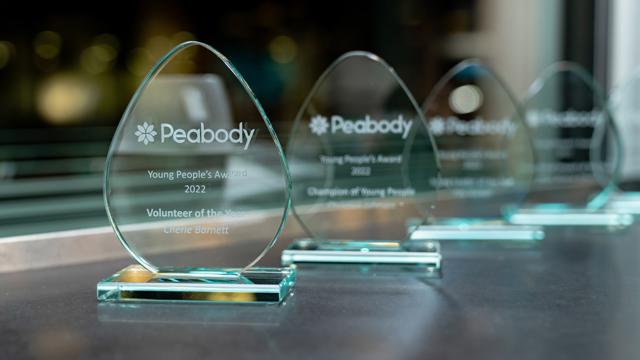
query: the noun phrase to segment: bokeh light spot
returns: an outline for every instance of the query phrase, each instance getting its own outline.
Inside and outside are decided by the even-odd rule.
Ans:
[[[457,114],[467,114],[476,111],[483,104],[483,95],[481,89],[475,85],[465,85],[458,87],[452,91],[449,97],[449,105]]]
[[[37,108],[40,114],[49,122],[56,125],[64,125],[78,122],[88,117],[95,109],[99,95],[94,82],[75,74],[59,74],[51,77],[40,87],[37,96]]]
[[[59,55],[61,48],[62,42],[62,38],[58,33],[51,31],[42,31],[35,36],[34,43],[34,50],[36,54],[40,57],[44,59],[53,59]]]
[[[298,47],[295,41],[290,37],[285,35],[281,35],[273,39],[269,44],[269,52],[272,59],[276,62],[282,64],[290,63],[296,58],[298,51]]]

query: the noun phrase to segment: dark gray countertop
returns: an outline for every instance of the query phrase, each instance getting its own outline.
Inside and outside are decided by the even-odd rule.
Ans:
[[[412,273],[374,271],[353,267],[345,271],[332,268],[300,268],[294,294],[281,306],[239,305],[195,305],[150,304],[140,305],[98,304],[95,298],[95,283],[132,262],[122,260],[0,275],[0,359],[46,358],[51,359],[198,359],[202,358],[347,359],[636,359],[640,356],[640,248],[638,241],[640,226],[628,230],[615,233],[592,231],[552,231],[541,245],[533,248],[509,249],[495,245],[480,247],[444,247],[444,276],[440,279],[425,279]],[[276,265],[279,254],[274,250],[264,265]]]

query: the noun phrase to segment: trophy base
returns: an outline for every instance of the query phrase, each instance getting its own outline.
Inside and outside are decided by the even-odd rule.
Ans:
[[[605,210],[569,209],[547,209],[542,208],[538,209],[522,209],[511,216],[509,220],[511,224],[524,225],[555,226],[576,226],[593,227],[601,226],[619,228],[627,227],[633,224],[634,220],[631,214]]]
[[[232,269],[219,270],[213,269],[201,269],[177,268],[170,272],[153,273],[138,265],[131,265],[97,284],[97,299],[102,302],[193,302],[216,303],[257,303],[276,304],[282,302],[292,290],[296,280],[296,270],[292,268],[261,268],[249,269],[240,276]]]
[[[439,271],[441,264],[441,257],[438,243],[430,241],[415,241],[409,240],[402,243],[398,241],[379,241],[333,240],[319,241],[311,239],[301,239],[296,241],[283,251],[281,258],[283,266],[294,264],[358,264],[401,265],[424,266],[426,271],[432,272]]]
[[[545,235],[544,230],[539,226],[535,226],[508,224],[485,224],[480,223],[474,224],[455,225],[451,224],[439,225],[421,225],[411,231],[411,240],[422,240],[445,241],[449,240],[464,241],[538,241],[544,239]]]
[[[617,211],[636,215],[640,215],[640,192],[622,192],[614,194],[607,205],[607,209],[613,211]]]

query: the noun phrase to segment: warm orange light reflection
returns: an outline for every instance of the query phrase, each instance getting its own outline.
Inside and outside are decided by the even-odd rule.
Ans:
[[[74,74],[59,74],[53,76],[46,81],[40,88],[37,95],[37,108],[41,115],[49,122],[53,124],[60,125],[73,123],[85,119],[95,109],[99,95],[96,85],[88,79]]]

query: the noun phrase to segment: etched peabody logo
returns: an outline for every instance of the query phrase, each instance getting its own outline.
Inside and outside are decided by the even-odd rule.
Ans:
[[[335,134],[339,132],[346,134],[397,134],[406,139],[413,125],[413,120],[405,120],[402,113],[395,118],[390,120],[382,119],[376,120],[367,115],[362,119],[350,120],[338,115],[334,115],[330,117],[330,121],[326,116],[320,115],[316,115],[312,117],[309,123],[309,127],[311,132],[319,136],[323,135],[328,132]]]
[[[507,118],[499,120],[487,120],[480,118],[469,120],[462,120],[454,116],[445,117],[437,116],[429,119],[429,130],[435,137],[444,136],[490,136],[499,135],[511,137],[517,132],[517,124]]]
[[[326,117],[319,115],[317,115],[312,118],[309,124],[309,125],[311,132],[319,136],[325,134],[327,131],[329,127],[329,123]]]
[[[134,133],[137,138],[138,143],[144,143],[144,145],[149,145],[147,144],[154,141],[157,133],[154,129],[154,125],[151,125],[145,122],[141,125],[137,125],[137,131]]]
[[[205,127],[205,124],[201,122],[199,127],[188,129],[177,128],[169,123],[160,123],[160,143],[164,143],[170,141],[181,144],[186,142],[197,144],[225,143],[230,142],[236,144],[242,144],[245,151],[256,136],[256,129],[247,129],[245,123],[240,123],[237,128],[231,129],[212,129]],[[145,145],[155,142],[155,138],[158,134],[154,129],[154,125],[144,121],[143,125],[138,125],[134,134],[137,138],[137,141]]]
[[[561,112],[546,109],[543,110],[529,110],[526,114],[526,118],[528,125],[534,128],[541,127],[578,128],[595,127],[597,123],[603,119],[603,114],[601,110],[583,111],[576,111],[572,110]]]

